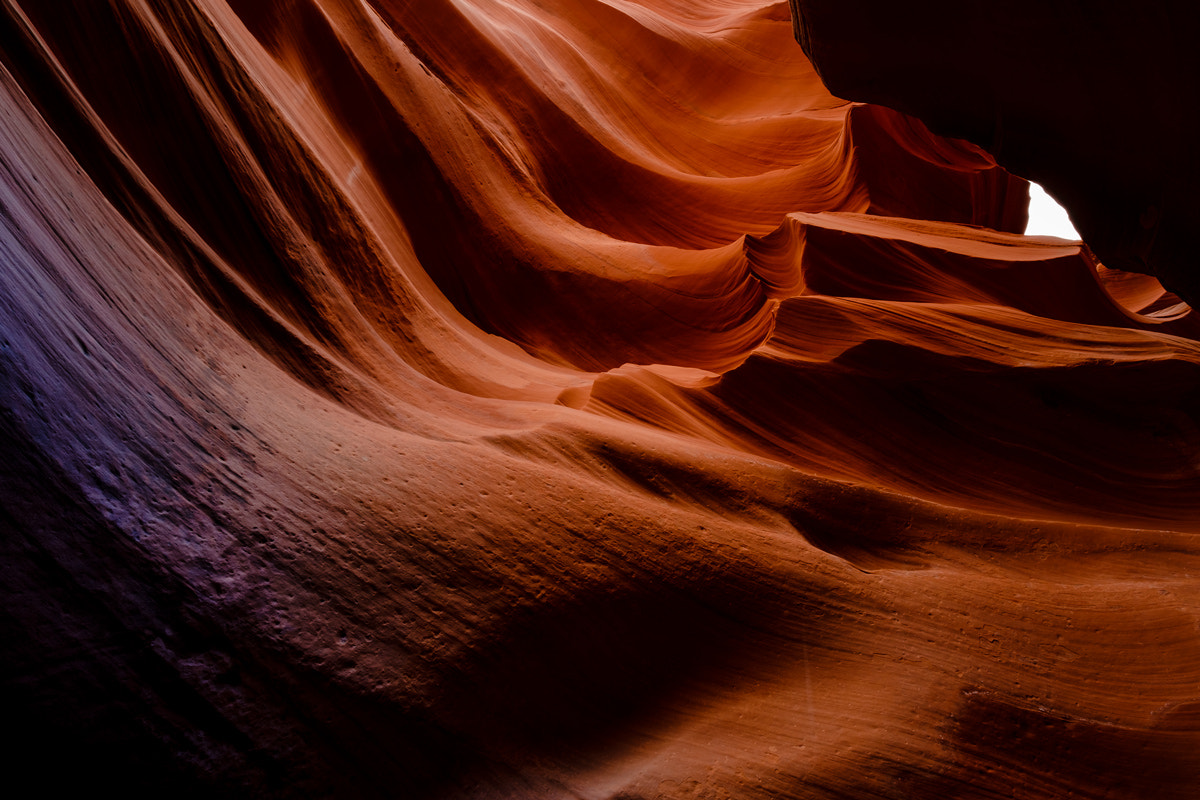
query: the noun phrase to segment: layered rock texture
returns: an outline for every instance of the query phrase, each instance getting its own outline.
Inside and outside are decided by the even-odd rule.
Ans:
[[[1154,275],[1192,303],[1200,303],[1200,273],[1191,254],[1191,241],[1200,222],[1200,206],[1193,191],[1200,179],[1200,157],[1194,144],[1200,131],[1200,111],[1193,99],[1200,90],[1200,13],[1189,0],[1079,2],[1075,0],[1005,0],[993,3],[928,0],[912,3],[887,3],[876,0],[792,0],[796,33],[828,87],[842,96],[887,105],[919,116],[939,133],[966,138],[989,150],[1005,167],[1045,185],[1070,208],[1075,226],[1106,266]]]
[[[43,792],[120,790],[125,796],[488,798],[1194,798],[1200,774],[1200,328],[1187,306],[1152,277],[1096,260],[1106,246],[1070,168],[1035,174],[1068,202],[1090,243],[1024,236],[1027,186],[976,144],[938,136],[913,116],[832,96],[796,41],[788,4],[737,0],[93,0],[65,3],[0,1],[0,547],[0,666],[10,772],[33,776]],[[820,11],[800,9],[798,29],[826,78],[875,48],[823,34]],[[927,68],[969,81],[970,71],[926,48]],[[874,99],[920,115],[925,107],[886,93]],[[910,87],[903,64],[871,68]],[[1188,253],[1168,235],[1155,241],[1178,261]],[[1168,163],[1195,157],[1165,138]],[[1058,120],[1030,99],[1028,118]]]

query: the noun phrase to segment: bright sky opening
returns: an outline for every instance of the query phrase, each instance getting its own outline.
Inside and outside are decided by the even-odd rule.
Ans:
[[[1030,182],[1029,220],[1025,231],[1026,235],[1048,235],[1073,240],[1080,240],[1079,235],[1072,224],[1065,209],[1049,196],[1039,184]]]

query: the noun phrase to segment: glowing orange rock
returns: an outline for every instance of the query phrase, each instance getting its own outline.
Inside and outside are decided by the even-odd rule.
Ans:
[[[1104,269],[1075,244],[1022,236],[1026,186],[972,144],[937,137],[912,117],[830,96],[796,44],[785,4],[652,2],[119,0],[54,4],[14,1],[0,7],[0,425],[4,551],[0,635],[6,720],[22,737],[7,756],[53,794],[101,788],[208,796],[735,798],[1069,796],[1190,798],[1200,769],[1196,405],[1200,374],[1195,324],[1157,284]]]

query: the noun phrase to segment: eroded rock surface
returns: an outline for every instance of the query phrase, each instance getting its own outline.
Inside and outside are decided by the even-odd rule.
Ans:
[[[1080,243],[1023,236],[1027,188],[974,144],[938,137],[908,115],[831,96],[795,42],[787,4],[762,2],[391,0],[106,0],[58,4],[10,0],[0,6],[0,422],[4,544],[0,637],[10,768],[57,790],[208,796],[482,798],[1193,797],[1200,769],[1200,452],[1198,324],[1153,278],[1102,268]]]
[[[792,0],[797,35],[828,86],[842,97],[885,105],[916,115],[940,133],[969,139],[988,150],[1002,165],[1047,187],[1070,211],[1075,227],[1106,266],[1153,275],[1193,304],[1200,303],[1200,272],[1191,253],[1191,240],[1200,222],[1200,209],[1194,188],[1200,180],[1200,159],[1194,145],[1200,126],[1200,110],[1192,99],[1200,88],[1200,12],[1186,0],[1084,3],[1073,0],[1006,0],[994,3],[967,3],[939,0],[902,4],[863,0]]]

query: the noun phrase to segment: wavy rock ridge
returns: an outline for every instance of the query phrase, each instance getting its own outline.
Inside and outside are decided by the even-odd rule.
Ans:
[[[1194,315],[1151,277],[1103,268],[1082,244],[1023,235],[1027,187],[976,146],[937,136],[903,113],[832,97],[798,48],[786,2],[387,0],[103,0],[58,4],[0,2],[0,437],[3,441],[3,684],[10,726],[22,734],[10,765],[39,774],[49,790],[109,787],[200,796],[519,798],[1192,797],[1200,774],[1200,516],[1200,352]]]

